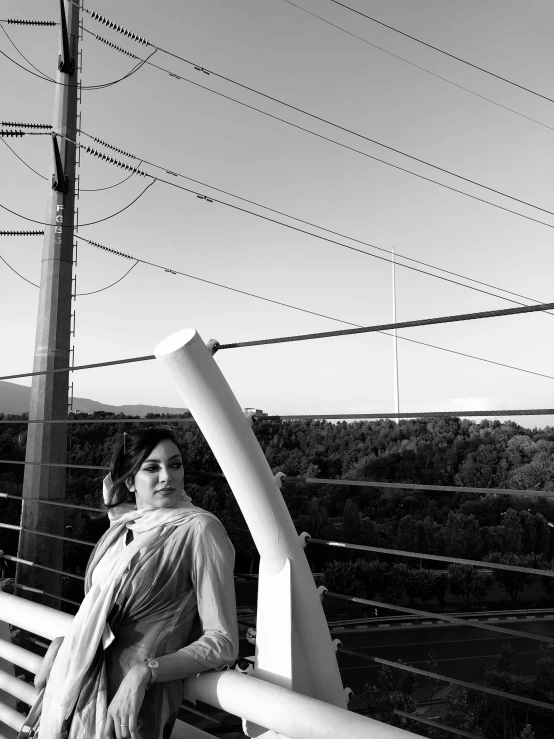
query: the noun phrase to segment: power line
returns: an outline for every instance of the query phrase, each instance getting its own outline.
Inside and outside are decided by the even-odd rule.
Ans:
[[[34,76],[56,85],[68,87],[73,87],[78,86],[80,90],[96,90],[108,88],[128,78],[140,70],[155,53],[156,49],[145,59],[142,59],[125,75],[110,82],[97,85],[81,86],[83,85],[75,85],[59,82],[38,70],[38,74],[20,64],[6,53],[0,50],[0,54],[6,58],[21,69]],[[28,61],[15,45],[10,39],[11,42],[23,58]],[[8,34],[0,23],[0,27],[7,36]],[[35,69],[37,69],[31,62],[27,62]]]
[[[79,192],[96,192],[105,191],[120,186],[126,182],[134,175],[138,173],[137,170],[133,170],[129,175],[122,180],[109,186],[97,188],[79,188]],[[42,179],[47,181],[49,179],[41,174],[32,167],[21,157],[16,153],[12,147],[7,144],[1,136],[0,141],[5,144],[19,161],[21,161],[25,166]],[[140,161],[138,166],[143,163]]]
[[[116,281],[105,287],[98,290],[93,291],[84,293],[77,293],[77,296],[81,297],[82,296],[92,295],[106,290],[118,284],[137,266],[139,262],[137,260],[125,273],[125,274]]]
[[[32,167],[19,156],[14,150],[4,139],[5,138],[0,137],[0,141],[7,146],[17,159],[25,165],[29,169],[43,180],[47,180],[47,178],[41,174]]]
[[[151,182],[146,187],[136,198],[123,208],[109,216],[95,221],[81,224],[79,224],[79,228],[92,225],[106,221],[120,214],[129,208],[141,198],[150,187],[157,181],[154,177]],[[37,223],[41,225],[51,226],[55,226],[63,228],[73,228],[73,226],[66,226],[58,224],[51,224],[26,217],[12,210],[1,204],[0,207],[5,210],[18,217],[30,222]]]
[[[410,65],[426,73],[479,98],[489,102],[494,105],[550,130],[554,131],[554,127],[548,125],[531,117],[521,113],[507,106],[501,104],[464,86],[454,82],[413,62],[359,36],[311,11],[304,8],[291,0],[283,0],[287,3],[331,26],[361,41],[366,44]]]
[[[387,24],[361,12],[337,0],[331,0],[331,2],[391,30],[419,43],[443,54],[473,68],[498,79],[550,102],[554,102],[554,99],[548,97],[519,84],[470,62],[452,54]]]
[[[156,358],[153,354],[145,356],[124,359],[44,371],[9,375],[0,377],[0,380],[5,380],[64,372],[75,371],[152,360]],[[467,314],[463,316],[435,319],[427,319],[423,321],[411,322],[415,325],[428,325],[432,322],[437,323],[443,323],[451,321],[466,320],[504,315],[510,315],[536,311],[548,307],[554,307],[553,303],[545,306],[533,306],[511,309],[506,309],[502,311],[491,311],[480,314]],[[327,332],[323,334],[312,334],[299,337],[291,337],[223,345],[219,345],[219,349],[225,349],[273,343],[278,343],[340,335],[345,332]],[[152,263],[137,259],[137,261],[156,267],[175,274],[179,274],[243,294],[305,312],[312,312],[249,293],[180,272],[167,269]],[[382,332],[380,327],[362,327],[354,329],[355,333]],[[82,237],[76,236],[80,239],[106,250],[131,259],[135,258],[88,241]],[[395,324],[388,327],[405,327],[406,324]],[[530,371],[502,365],[525,372]],[[351,329],[345,333],[352,333]],[[334,318],[330,320],[340,320]],[[484,359],[480,361],[490,361]]]
[[[310,112],[292,104],[270,95],[224,75],[196,64],[190,60],[180,56],[160,47],[155,47],[160,51],[185,63],[197,70],[216,77],[288,108],[294,110],[333,127],[403,156],[477,186],[499,195],[549,214],[554,216],[554,212],[546,209],[478,182],[447,169],[431,163],[421,158],[414,156],[355,131]]]
[[[151,62],[146,63],[178,80],[202,89],[212,94],[233,102],[239,105],[285,124],[291,127],[302,131],[310,135],[395,169],[469,198],[524,219],[550,228],[554,228],[551,224],[513,210],[485,199],[460,190],[452,186],[442,183],[424,175],[411,171],[375,156],[299,125],[230,96],[182,76],[177,75],[162,67]],[[92,32],[83,29],[93,36]]]
[[[128,269],[119,279],[103,288],[94,291],[83,293],[77,293],[75,297],[81,297],[96,294],[104,291],[116,285],[122,281],[137,265],[138,261]],[[11,270],[19,277],[26,282],[34,287],[38,288],[41,286],[32,282],[26,278],[18,272],[0,255],[0,260]]]
[[[0,255],[0,260],[13,272],[19,277],[26,282],[31,285],[37,288],[41,287],[35,283],[32,282],[26,278],[18,272],[1,256]]]
[[[164,171],[169,174],[185,179],[263,209],[343,238],[351,240],[377,250],[390,254],[390,250],[327,228],[320,225],[289,214],[215,186],[169,169],[142,158],[141,162]],[[483,282],[397,253],[397,257],[458,277],[535,302],[543,302]],[[421,270],[409,266],[401,263],[394,262],[399,266],[459,285],[463,287],[506,300],[521,305],[522,303],[467,285]],[[392,260],[383,258],[352,246],[333,241],[336,245],[365,255],[392,264]],[[135,155],[123,151],[106,142],[81,130],[80,133],[97,142],[109,148],[119,151],[132,158],[137,159]],[[319,235],[304,231],[300,231],[316,238],[321,238]],[[173,185],[176,184],[160,179],[162,183]],[[287,225],[277,221],[272,221],[286,227]],[[117,164],[115,160],[106,158],[107,160]],[[222,201],[216,201],[221,204],[228,205]],[[259,215],[246,210],[251,215]],[[76,145],[81,146],[72,141]]]
[[[136,174],[139,172],[137,170],[133,170],[129,175],[122,180],[112,185],[104,187],[98,188],[80,188],[80,192],[97,192],[112,189],[121,185],[126,182]],[[138,166],[143,163],[140,161]]]

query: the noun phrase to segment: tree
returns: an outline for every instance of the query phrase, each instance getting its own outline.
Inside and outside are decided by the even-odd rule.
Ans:
[[[419,599],[425,604],[434,597],[434,580],[432,574],[429,570],[421,569],[409,569],[406,574],[405,585],[405,589],[406,593],[409,597],[409,605],[412,605],[414,599]]]
[[[518,739],[535,739],[536,736],[531,725],[527,723],[526,723],[522,730],[521,731],[518,737]]]
[[[501,521],[502,530],[504,541],[504,551],[507,553],[519,554],[522,550],[523,529],[517,512],[513,509],[509,509],[502,514]]]
[[[516,601],[519,593],[534,579],[533,575],[511,570],[501,570],[495,568],[493,574],[494,580],[507,591],[512,601]],[[487,556],[486,560],[490,562],[503,564],[520,567],[531,567],[533,559],[531,555],[521,555],[509,553],[504,554],[497,552],[492,552]]]
[[[342,527],[342,540],[347,543],[360,543],[363,536],[362,516],[358,510],[358,506],[354,500],[348,499],[346,502],[343,514]]]
[[[398,525],[398,531],[396,541],[396,548],[401,551],[418,552],[420,522],[411,515],[405,515],[400,521]]]
[[[334,560],[325,565],[323,569],[323,573],[325,585],[330,591],[345,595],[355,596],[361,588],[361,584],[357,577],[357,567],[356,563],[344,562]]]
[[[411,696],[416,682],[416,676],[407,672],[387,666],[379,667],[377,685],[366,684],[364,688],[364,695],[367,701],[368,712],[371,717],[377,720],[400,728],[406,724],[406,719],[394,713],[395,709],[408,713],[414,713],[417,705]],[[397,660],[400,664],[404,664],[401,660]]]
[[[456,564],[451,564],[447,567],[449,579],[449,588],[452,594],[461,598],[463,602],[469,604],[474,587],[475,581],[475,571],[472,566]]]
[[[445,604],[445,598],[449,583],[449,577],[447,572],[441,571],[434,571],[432,574],[432,580],[433,596],[443,608]]]
[[[326,531],[328,523],[328,516],[321,499],[312,497],[308,504],[308,508],[309,528],[308,533],[314,538],[323,538]]]
[[[390,568],[387,564],[378,561],[359,559],[356,561],[357,573],[357,577],[366,593],[367,599],[373,599],[376,594],[383,591],[386,583],[387,574]]]
[[[480,556],[482,547],[482,536],[479,523],[476,517],[472,514],[468,516],[458,512],[450,511],[445,525],[442,529],[440,535],[444,545],[446,555],[451,557],[475,559]]]

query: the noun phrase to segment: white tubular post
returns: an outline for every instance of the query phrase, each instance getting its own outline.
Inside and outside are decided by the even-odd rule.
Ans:
[[[237,400],[210,352],[194,329],[186,329],[168,337],[157,346],[154,352],[173,380],[181,397],[202,431],[222,469],[241,509],[261,557],[257,629],[257,664],[255,676],[342,708],[347,707],[337,663],[325,617],[310,569],[288,510],[264,455]]]
[[[4,734],[6,730],[3,725],[4,723],[8,728],[8,732],[12,731],[19,732],[25,721],[25,716],[19,713],[14,709],[0,701],[0,728]],[[15,734],[6,733],[4,735],[11,739],[11,736],[15,736]]]
[[[59,612],[53,609],[7,593],[0,592],[0,617],[3,621],[51,640],[58,636],[64,636],[72,623],[73,617],[69,614]]]
[[[281,736],[297,739],[334,739],[346,737],[350,739],[418,739],[415,734],[314,699],[284,688],[266,683],[261,680],[229,670],[225,672],[203,674],[187,680],[188,694],[192,697],[259,724],[263,723]]]
[[[33,705],[37,697],[37,693],[34,687],[13,676],[2,670],[0,670],[0,690],[5,692],[26,703],[29,707]]]
[[[0,637],[0,669],[6,669],[2,664],[2,659],[11,665],[16,665],[36,674],[42,662],[42,657],[18,646]]]

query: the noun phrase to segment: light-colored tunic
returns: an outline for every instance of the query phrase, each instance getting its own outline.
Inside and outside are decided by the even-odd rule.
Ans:
[[[197,660],[200,668],[219,669],[234,662],[238,653],[238,633],[233,574],[234,550],[221,523],[209,513],[203,512],[183,524],[164,528],[160,533],[158,546],[139,551],[126,570],[115,602],[108,616],[108,624],[114,637],[104,639],[82,685],[72,718],[69,739],[93,738],[90,733],[98,691],[106,690],[108,706],[125,675],[132,666],[150,657],[158,657],[182,650]],[[139,715],[140,739],[166,739],[170,734],[183,698],[184,680],[175,680],[153,685],[146,693]],[[128,531],[125,526],[115,526],[106,532],[95,548],[88,565],[85,592],[101,578],[119,549],[123,555]]]

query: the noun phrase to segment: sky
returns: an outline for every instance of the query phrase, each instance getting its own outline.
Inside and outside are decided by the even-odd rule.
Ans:
[[[200,71],[158,50],[150,60],[183,79],[147,66],[112,87],[82,91],[82,130],[152,163],[345,235],[335,240],[387,258],[387,253],[350,241],[350,237],[528,297],[525,303],[552,301],[554,216],[478,187]],[[85,5],[166,50],[364,136],[542,208],[554,211],[554,104],[446,56],[326,0],[283,0],[162,0],[158,2],[87,0]],[[151,354],[159,341],[181,328],[195,327],[203,339],[228,343],[338,329],[343,321],[368,326],[392,322],[392,275],[388,263],[156,182],[138,202],[114,218],[79,230],[80,235],[145,260],[331,317],[313,316],[140,264],[117,285],[100,293],[76,298],[75,365]],[[399,330],[399,335],[450,352],[399,339],[400,410],[405,412],[553,408],[554,370],[553,316],[532,314]],[[270,414],[394,412],[393,340],[376,333],[223,351],[215,357],[242,406],[260,407]],[[544,96],[554,98],[553,5],[547,0],[525,2],[414,0],[348,0],[348,5]],[[494,290],[492,296],[396,266],[397,320],[402,321],[514,307]],[[74,395],[116,405],[131,403],[177,406],[182,402],[155,361],[73,373]],[[32,371],[38,291],[0,263],[1,352],[0,375]],[[105,218],[131,203],[149,181],[138,177],[110,190],[84,192],[121,182],[125,172],[81,152],[79,223]],[[0,57],[1,119],[51,123],[55,88]],[[0,204],[30,218],[43,221],[48,185],[0,145]],[[132,263],[80,243],[76,270],[78,294],[98,290],[121,278]],[[83,46],[83,85],[103,84],[124,76],[136,62],[85,34]],[[58,29],[3,24],[15,44],[36,67],[53,76],[58,56]],[[30,282],[40,282],[42,238],[0,238],[0,256]],[[540,224],[475,200],[316,137],[210,92],[217,91],[373,156],[550,225]],[[0,18],[58,20],[57,0],[3,0]],[[3,139],[34,169],[50,178],[48,136]],[[142,57],[152,52],[83,14],[85,28]],[[324,236],[331,235],[179,178],[179,184]],[[41,228],[4,211],[0,211],[0,229]],[[453,354],[459,352],[547,375],[542,377]],[[5,35],[0,32],[0,50],[25,65]],[[554,424],[551,416],[518,418],[527,426]],[[171,180],[165,172],[144,166],[145,171]],[[80,141],[100,148],[83,134]]]

